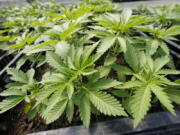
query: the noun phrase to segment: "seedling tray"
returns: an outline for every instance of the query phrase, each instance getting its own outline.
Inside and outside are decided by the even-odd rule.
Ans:
[[[0,57],[0,68],[1,66],[0,70],[1,68],[0,73],[0,81],[1,85],[0,87],[0,91],[2,91],[5,85],[11,82],[9,77],[10,76],[6,74],[6,69],[10,67],[14,67],[19,58],[22,58],[20,57],[24,55],[21,52],[15,55],[13,55],[9,52],[7,52],[3,53]],[[31,67],[34,66],[35,63],[33,63],[29,62],[25,64],[23,68],[23,71],[25,71]]]
[[[5,74],[4,75],[4,71],[3,68],[4,70],[6,66],[10,64],[8,63],[13,63],[11,62],[13,58],[12,54],[11,56],[9,52],[3,52],[5,53],[1,53],[0,60],[0,70],[1,68],[0,75],[0,84],[1,82],[0,92],[3,88],[3,85],[4,87],[7,83],[11,82],[10,81],[9,77]]]
[[[176,111],[177,115],[176,117],[171,115],[169,112],[162,112],[154,113],[147,115],[147,116],[137,128],[133,128],[133,123],[132,119],[128,118],[117,119],[109,121],[92,124],[91,128],[88,130],[86,129],[82,126],[77,126],[59,129],[55,130],[45,131],[37,133],[27,134],[30,135],[179,135],[180,131],[179,126],[180,128],[180,110],[178,110]]]

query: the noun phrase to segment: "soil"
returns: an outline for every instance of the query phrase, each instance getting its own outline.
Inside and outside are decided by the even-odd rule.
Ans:
[[[43,120],[39,117],[37,116],[32,122],[28,122],[27,114],[24,113],[24,104],[23,104],[18,105],[18,106],[2,115],[1,114],[0,121],[0,135],[26,135],[28,133],[36,132],[38,131],[45,130],[47,126],[47,125],[44,124]]]

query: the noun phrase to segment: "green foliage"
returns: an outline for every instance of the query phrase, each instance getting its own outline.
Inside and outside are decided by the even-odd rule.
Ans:
[[[89,94],[90,92],[90,99],[91,101],[99,111],[107,115],[111,115],[116,116],[120,115],[127,116],[123,109],[116,99],[115,99],[109,95],[101,92],[90,91]]]
[[[152,25],[147,26],[149,25],[143,27],[141,26],[142,27],[137,27],[137,29],[143,31],[143,32],[147,32],[153,35],[154,37],[162,39],[176,39],[172,37],[175,35],[179,35],[180,34],[179,30],[180,32],[180,26],[173,26],[167,29],[163,28],[162,27],[162,26],[157,27],[153,27]]]
[[[36,85],[36,80],[34,80],[34,72],[36,72],[32,69],[29,70],[25,73],[16,69],[12,68],[11,68],[6,71],[11,75],[11,79],[16,82],[14,82],[7,84],[6,87],[7,89],[4,91],[0,93],[0,97],[1,96],[7,97],[1,102],[0,103],[0,113],[2,113],[14,107],[18,104],[24,100],[25,102],[29,103],[33,101],[34,99],[35,94],[38,93],[39,89],[39,87],[37,83]],[[31,95],[28,94],[31,93]]]
[[[127,44],[129,43],[128,39],[129,33],[134,27],[139,25],[142,24],[153,21],[156,18],[149,18],[145,16],[139,15],[132,15],[132,10],[128,9],[124,9],[121,14],[113,13],[107,13],[95,18],[95,20],[98,24],[99,26],[90,27],[94,30],[90,31],[90,32],[94,34],[96,35],[94,36],[100,37],[102,41],[101,45],[98,50],[100,52],[105,52],[110,48],[113,46],[115,46],[114,47],[113,51],[118,53],[122,51],[123,52],[125,53],[127,49]]]
[[[88,76],[98,71],[94,68],[94,64],[98,58],[103,54],[97,53],[92,55],[93,51],[97,48],[98,43],[92,44],[94,45],[83,47],[84,46],[76,47],[72,47],[66,51],[67,53],[59,57],[56,53],[52,52],[47,52],[46,57],[48,63],[55,69],[51,72],[45,74],[41,83],[45,86],[37,96],[37,102],[33,108],[38,107],[36,106],[44,104],[48,107],[40,114],[46,121],[48,123],[55,121],[65,110],[66,107],[67,111],[67,116],[70,122],[73,114],[73,110],[69,110],[72,108],[68,108],[68,105],[73,106],[77,94],[83,96],[83,101],[77,104],[79,108],[80,114],[81,119],[86,127],[89,128],[91,110],[90,103],[94,104],[97,109],[101,112],[108,115],[125,115],[123,109],[119,103],[114,98],[109,95],[104,94],[99,92],[94,92],[94,90],[102,90],[111,88],[121,83],[111,79],[103,79],[98,81],[94,83],[92,88],[92,84],[88,83],[86,88],[84,88],[86,86],[82,86],[81,78]],[[93,91],[88,90],[90,86]],[[49,116],[53,114],[54,118]],[[84,92],[83,88],[86,89],[86,92]],[[61,104],[61,108],[59,108],[59,104]],[[47,105],[46,103],[47,100]]]
[[[154,7],[138,7],[138,11],[139,10],[146,13],[146,14],[150,15],[154,15],[158,17],[158,20],[155,21],[162,23],[160,24],[169,25],[169,23],[172,24],[179,24],[180,18],[179,13],[178,15],[179,9],[179,4],[170,4],[172,5],[165,6],[165,5]]]
[[[0,103],[0,113],[4,113],[24,101],[25,105],[24,110],[28,115],[29,120],[34,119],[37,115],[44,119],[48,125],[60,118],[65,116],[69,122],[74,122],[74,117],[79,117],[85,127],[89,128],[91,120],[91,115],[99,115],[100,113],[110,116],[126,116],[131,115],[134,119],[134,128],[144,119],[153,104],[159,102],[162,106],[173,114],[175,114],[173,103],[180,104],[179,82],[170,80],[168,75],[176,75],[180,74],[179,70],[167,68],[173,63],[168,46],[164,40],[173,40],[178,41],[177,36],[180,34],[179,19],[177,12],[179,9],[179,5],[173,5],[168,8],[163,6],[151,8],[141,7],[134,9],[125,9],[120,12],[118,7],[109,0],[86,0],[68,6],[64,6],[53,2],[36,2],[20,7],[0,8],[0,22],[2,22],[0,33],[0,51],[6,51],[10,52],[14,55],[21,52],[23,55],[16,64],[16,68],[10,68],[6,70],[12,82],[6,85],[4,90],[0,95],[4,98]],[[34,69],[30,69],[25,74],[23,66],[29,62],[35,64]],[[143,32],[148,36],[142,36]],[[137,10],[136,14],[132,13]]]
[[[144,117],[147,113],[150,108],[152,99],[152,94],[154,94],[161,104],[172,113],[175,114],[174,108],[173,107],[171,98],[168,95],[167,91],[165,91],[166,88],[167,90],[169,86],[178,86],[179,84],[172,82],[163,76],[165,76],[169,74],[179,74],[180,72],[168,69],[167,68],[167,72],[164,72],[164,69],[162,69],[168,62],[168,57],[164,57],[158,58],[153,61],[149,56],[147,56],[145,65],[137,72],[134,72],[130,81],[126,82],[121,86],[122,85],[115,87],[118,89],[126,89],[131,90],[133,91],[133,95],[128,98],[128,104],[130,112],[134,118],[135,119],[134,126],[136,127],[139,123]],[[169,93],[171,93],[171,90],[169,90]],[[132,61],[130,64],[133,63]],[[173,89],[172,92],[174,91]]]

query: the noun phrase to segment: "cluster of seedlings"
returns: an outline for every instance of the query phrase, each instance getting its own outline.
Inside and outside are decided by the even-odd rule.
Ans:
[[[45,120],[47,124],[51,123],[58,119],[64,113],[70,123],[73,119],[75,113],[79,118],[87,129],[90,124],[92,114],[97,115],[102,115],[132,117],[134,120],[134,128],[139,124],[154,104],[160,103],[163,109],[166,109],[175,115],[174,103],[180,104],[180,80],[170,80],[167,76],[172,74],[177,75],[180,71],[176,70],[172,58],[170,54],[170,50],[165,40],[178,42],[177,36],[180,34],[180,19],[178,12],[180,5],[173,5],[169,7],[163,6],[151,8],[141,7],[134,9],[122,9],[109,1],[101,0],[85,0],[81,2],[73,4],[69,6],[64,6],[53,2],[41,3],[35,2],[24,6],[3,8],[0,9],[0,46],[1,52],[7,52],[12,54],[13,56],[21,54],[20,59],[16,62],[16,66],[4,70],[9,74],[12,81],[6,85],[0,96],[4,97],[0,104],[0,114],[5,112],[23,102],[25,103],[24,111],[28,114],[29,121],[33,119],[38,115]],[[23,70],[23,66],[28,62],[33,63],[33,66],[27,70]],[[46,70],[41,74],[38,73],[39,69],[43,70],[45,66]]]

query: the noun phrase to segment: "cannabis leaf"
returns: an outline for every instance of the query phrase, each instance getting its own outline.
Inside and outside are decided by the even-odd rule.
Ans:
[[[90,120],[91,110],[90,103],[88,95],[84,95],[80,104],[79,107],[81,120],[83,121],[83,125],[87,128],[89,128]]]
[[[108,115],[114,115],[112,116],[122,115],[126,116],[126,114],[123,109],[121,105],[119,104],[117,100],[108,94],[106,94],[102,92],[98,91],[99,92],[95,91],[89,91],[90,95],[90,99],[91,101],[100,112],[105,114]]]
[[[0,103],[0,114],[5,112],[10,109],[14,107],[18,104],[24,100],[24,96],[10,96],[12,97],[8,97],[1,102]]]
[[[130,98],[130,104],[131,104],[130,108],[134,118],[134,126],[136,127],[139,123],[144,117],[147,113],[147,111],[148,111],[150,107],[151,95],[151,91],[149,87],[150,86],[144,86],[146,87],[141,86],[141,88],[138,88],[135,92],[134,96],[133,96],[131,100]]]
[[[173,114],[175,114],[174,108],[173,107],[172,102],[165,90],[166,89],[168,88],[168,84],[170,86],[172,85],[174,86],[179,85],[171,81],[164,77],[166,75],[169,73],[179,74],[180,72],[168,69],[168,72],[161,72],[163,67],[167,64],[169,60],[168,57],[162,57],[158,58],[153,61],[149,56],[146,56],[146,64],[142,67],[141,68],[140,72],[134,73],[131,80],[127,82],[126,82],[122,85],[116,86],[117,89],[128,89],[133,91],[133,96],[128,98],[129,109],[134,119],[134,126],[136,127],[145,116],[149,110],[151,105],[152,97],[152,93],[157,97],[162,105],[166,108]],[[119,65],[115,66],[118,67],[118,66]]]
[[[10,68],[7,70],[10,75],[11,75],[11,79],[17,82],[13,82],[6,85],[6,87],[7,89],[0,93],[0,97],[1,96],[7,97],[5,99],[0,102],[0,113],[3,113],[14,107],[24,100],[28,103],[34,98],[34,93],[39,89],[37,83],[36,85],[36,80],[34,80],[34,70],[32,69],[29,70],[25,73],[16,69],[12,68]]]
[[[119,45],[120,49],[125,53],[127,49],[128,40],[127,39],[125,35],[124,37],[124,33],[129,33],[127,32],[131,30],[130,29],[141,24],[146,23],[153,20],[155,18],[147,18],[143,16],[133,16],[132,14],[132,10],[128,9],[125,9],[121,14],[117,14],[107,13],[102,15],[94,19],[97,21],[100,26],[98,26],[90,27],[94,30],[90,31],[91,32],[96,36],[101,38],[101,44],[97,51],[100,52],[104,53],[105,52],[110,48],[113,46],[118,45]],[[117,51],[119,52],[117,48],[116,47],[115,52]]]

